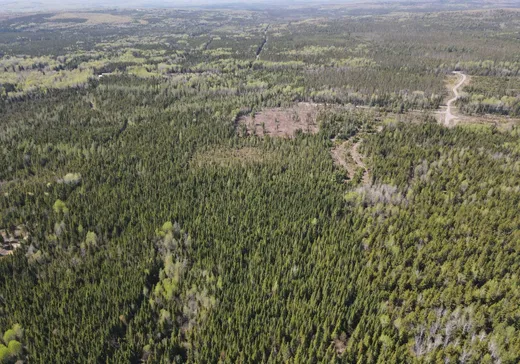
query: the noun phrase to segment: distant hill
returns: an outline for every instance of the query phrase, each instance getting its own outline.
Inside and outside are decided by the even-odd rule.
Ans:
[[[412,1],[390,0],[383,1],[379,0],[287,0],[283,1],[267,0],[256,0],[252,2],[244,0],[131,0],[127,1],[119,0],[112,1],[102,0],[94,0],[87,3],[80,0],[69,0],[65,1],[51,0],[30,1],[0,0],[0,13],[33,12],[38,11],[84,9],[143,8],[177,8],[194,7],[256,9],[264,7],[273,8],[271,7],[310,5],[325,6],[329,5],[340,6],[344,5],[356,9],[368,9],[381,8],[408,11],[428,11],[491,8],[515,8],[520,7],[520,0],[471,0],[464,2],[449,0],[438,0],[434,1],[418,0]]]

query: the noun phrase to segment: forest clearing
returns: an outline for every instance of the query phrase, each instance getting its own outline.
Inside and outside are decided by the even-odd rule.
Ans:
[[[515,364],[520,362],[520,213],[520,8],[508,0],[374,2],[236,3],[202,5],[129,2],[86,6],[65,1],[50,9],[47,1],[5,3],[0,12],[0,363],[458,363]]]

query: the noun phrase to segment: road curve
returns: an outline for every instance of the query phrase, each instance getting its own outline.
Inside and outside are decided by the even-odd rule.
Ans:
[[[462,79],[456,84],[452,90],[454,95],[454,97],[447,102],[447,107],[445,115],[445,123],[444,121],[445,126],[451,126],[452,119],[453,120],[457,118],[457,117],[452,114],[451,109],[452,103],[456,101],[459,96],[459,94],[458,90],[465,82],[467,78],[467,76],[461,72],[459,71],[455,71],[452,73],[463,76],[462,77]]]

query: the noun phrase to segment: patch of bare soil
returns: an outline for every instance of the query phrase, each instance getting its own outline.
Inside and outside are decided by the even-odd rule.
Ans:
[[[242,135],[241,125],[245,126],[246,131],[248,135],[256,135],[262,137],[266,135],[273,137],[293,138],[298,130],[304,133],[311,133],[313,134],[318,132],[318,127],[316,120],[319,110],[319,105],[308,103],[299,103],[289,108],[280,108],[266,109],[254,115],[250,115],[242,117],[238,120],[239,126],[239,131]]]
[[[362,181],[365,185],[370,183],[370,178],[369,171],[363,161],[363,156],[359,153],[358,148],[362,141],[360,141],[353,143],[349,141],[345,141],[332,149],[331,152],[332,157],[336,165],[343,168],[347,170],[348,176],[351,180],[355,175],[358,169],[361,168],[364,170],[363,177]]]
[[[226,167],[231,167],[239,165],[244,165],[258,163],[262,163],[273,158],[273,154],[258,148],[245,147],[240,149],[222,148],[216,149],[195,154],[190,163],[190,167],[201,168],[209,166]]]
[[[359,146],[362,142],[360,141],[356,143],[352,147],[351,151],[351,155],[358,168],[362,168],[364,171],[362,181],[365,185],[370,183],[370,180],[369,171],[366,166],[362,159],[363,158],[361,154],[360,154],[358,150]]]
[[[350,179],[354,176],[355,172],[355,165],[349,152],[351,143],[348,141],[346,141],[337,145],[331,150],[331,154],[334,162],[337,166],[341,167],[347,170],[348,175]]]
[[[334,346],[334,348],[337,354],[340,355],[344,353],[347,347],[347,343],[345,338],[344,340],[343,338],[341,339],[334,339],[332,342]]]
[[[26,241],[29,235],[23,224],[15,227],[14,226],[8,229],[0,229],[0,257],[9,255],[13,254],[15,250],[21,246],[22,241]]]

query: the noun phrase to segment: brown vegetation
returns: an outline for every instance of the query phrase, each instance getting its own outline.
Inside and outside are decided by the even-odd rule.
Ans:
[[[346,141],[336,146],[331,150],[331,154],[335,164],[340,167],[346,169],[348,174],[349,179],[353,179],[358,169],[360,168],[364,170],[363,177],[363,184],[370,184],[370,177],[369,172],[365,164],[362,159],[362,157],[358,150],[361,141],[354,143],[350,141]]]
[[[21,226],[14,227],[14,226],[10,229],[4,229],[0,230],[0,257],[13,254],[15,250],[21,246],[21,241],[27,240],[28,234],[24,226],[20,225]]]
[[[292,138],[299,129],[304,133],[310,133],[314,134],[318,131],[318,127],[316,123],[316,119],[319,109],[318,104],[304,103],[299,103],[289,108],[277,108],[267,109],[255,114],[240,118],[239,125],[244,125],[248,134],[261,136],[268,135],[274,137],[279,137]]]

